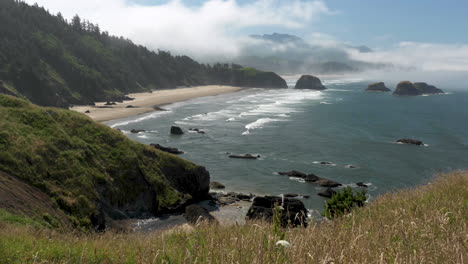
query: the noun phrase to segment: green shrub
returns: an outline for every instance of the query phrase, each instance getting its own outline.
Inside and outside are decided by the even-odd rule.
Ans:
[[[356,207],[360,207],[364,206],[366,199],[366,191],[353,192],[350,186],[346,188],[339,192],[335,194],[326,202],[325,207],[325,212],[322,214],[326,217],[330,219],[343,215],[349,212],[352,208]]]

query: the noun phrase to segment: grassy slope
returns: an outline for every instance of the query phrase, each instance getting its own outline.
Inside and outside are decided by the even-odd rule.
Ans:
[[[99,214],[98,201],[105,200],[115,206],[125,206],[139,198],[140,193],[150,188],[154,191],[159,209],[177,205],[182,195],[170,186],[163,172],[182,168],[186,171],[195,170],[197,166],[174,156],[155,150],[150,147],[130,140],[118,131],[97,123],[81,114],[66,110],[39,107],[22,100],[10,96],[0,95],[0,170],[38,188],[52,198],[55,205],[69,216],[69,220],[76,226],[91,227],[91,217]],[[140,179],[143,174],[145,184],[134,184]]]
[[[100,235],[90,235],[62,234],[52,230],[46,230],[25,225],[19,220],[6,222],[0,220],[0,262],[7,263],[33,262],[40,263],[221,263],[463,263],[466,259],[468,236],[467,230],[468,210],[468,172],[457,172],[441,176],[431,184],[381,196],[367,207],[357,209],[347,216],[328,222],[312,225],[306,229],[292,229],[286,231],[286,238],[293,246],[288,249],[274,247],[279,235],[274,234],[271,225],[260,223],[250,225],[225,227],[221,226],[200,226],[191,231],[176,231],[147,234],[117,234],[110,232]]]

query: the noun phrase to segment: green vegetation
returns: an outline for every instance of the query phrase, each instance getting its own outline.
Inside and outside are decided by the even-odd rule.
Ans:
[[[0,263],[196,263],[464,263],[466,256],[468,205],[466,201],[468,196],[468,172],[456,172],[440,177],[429,185],[384,195],[371,202],[368,206],[352,210],[349,215],[320,223],[312,223],[306,228],[285,229],[284,239],[292,245],[289,249],[275,246],[279,238],[270,224],[260,222],[249,225],[240,226],[234,225],[230,226],[216,225],[191,228],[181,228],[162,232],[125,234],[110,232],[88,235],[80,234],[60,233],[54,230],[32,228],[0,222]]]
[[[325,210],[323,214],[326,217],[330,219],[349,213],[352,209],[356,207],[360,207],[364,206],[366,199],[366,192],[364,191],[353,192],[352,187],[347,187],[340,191],[335,194],[328,200],[326,202],[325,206]]]
[[[81,114],[72,111],[35,106],[23,100],[0,94],[0,170],[37,188],[51,198],[56,208],[65,213],[72,224],[77,227],[89,228],[98,225],[100,220],[106,215],[122,218],[130,216],[152,215],[175,206],[194,193],[181,194],[169,182],[174,175],[170,173],[177,173],[176,177],[186,177],[198,170],[198,166],[169,154],[164,153],[142,144],[130,140],[120,132],[98,123]],[[52,224],[52,218],[45,216],[44,220],[49,219]]]
[[[241,66],[232,67],[228,64],[203,65],[186,56],[174,56],[164,51],[153,52],[142,46],[136,45],[129,40],[122,37],[111,36],[97,25],[76,16],[69,22],[59,14],[53,16],[45,9],[36,5],[31,6],[21,1],[11,0],[1,0],[0,5],[0,74],[0,80],[15,88],[15,94],[22,95],[38,105],[67,107],[71,104],[85,104],[97,101],[112,100],[117,101],[122,99],[124,95],[133,92],[141,92],[157,89],[210,84],[233,85],[240,83],[235,74]],[[0,93],[12,94],[8,89],[2,89],[0,84]]]

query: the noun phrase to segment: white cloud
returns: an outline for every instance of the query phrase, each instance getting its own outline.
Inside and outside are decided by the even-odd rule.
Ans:
[[[429,43],[407,42],[402,42],[392,48],[387,50],[376,51],[371,53],[360,53],[355,50],[349,50],[348,52],[353,59],[369,62],[382,63],[390,63],[396,66],[409,67],[425,71],[468,71],[468,45],[464,44],[437,44]]]
[[[26,0],[31,4],[35,2],[54,13],[61,12],[67,19],[76,14],[100,25],[102,29],[107,30],[112,34],[119,35],[129,38],[135,42],[156,49],[170,50],[175,53],[189,54],[198,58],[205,56],[235,56],[240,50],[243,42],[248,41],[248,38],[239,37],[241,30],[252,27],[271,26],[281,28],[300,28],[310,24],[321,15],[334,14],[322,0],[313,1],[293,0],[289,1],[273,0],[256,0],[246,4],[240,4],[235,0],[208,0],[198,7],[189,6],[180,0],[172,0],[164,4],[150,6],[131,3],[125,0]]]

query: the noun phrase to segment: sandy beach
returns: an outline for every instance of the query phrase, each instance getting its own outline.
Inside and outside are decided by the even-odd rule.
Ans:
[[[239,91],[242,89],[241,87],[210,85],[208,86],[201,86],[186,88],[171,89],[154,91],[150,93],[139,93],[129,94],[128,96],[136,99],[129,101],[125,101],[116,105],[109,106],[104,107],[106,102],[97,102],[95,106],[75,106],[70,109],[82,113],[84,113],[96,121],[102,122],[150,112],[155,111],[155,106],[161,106],[167,104],[184,101],[198,97],[211,96]]]

